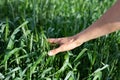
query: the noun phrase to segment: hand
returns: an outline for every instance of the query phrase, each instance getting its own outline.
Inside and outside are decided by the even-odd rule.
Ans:
[[[64,38],[52,38],[48,39],[49,44],[50,43],[54,43],[59,45],[59,47],[55,49],[49,51],[48,54],[50,56],[52,56],[60,52],[62,52],[74,49],[75,48],[82,44],[83,43],[79,43],[81,42],[79,41],[74,37],[66,37]]]

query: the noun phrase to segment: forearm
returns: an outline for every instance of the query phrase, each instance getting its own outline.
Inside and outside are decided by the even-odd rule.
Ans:
[[[101,36],[105,35],[120,29],[120,0],[119,0],[115,3],[116,4],[112,6],[102,17],[86,29],[83,31],[76,35],[75,36],[79,43],[79,40],[84,42],[88,41],[92,39],[94,39]]]

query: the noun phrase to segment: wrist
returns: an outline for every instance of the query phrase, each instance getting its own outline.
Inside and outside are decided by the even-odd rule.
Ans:
[[[79,45],[84,44],[82,43],[86,42],[85,36],[81,33],[80,33],[78,34],[77,34],[73,36],[74,40],[75,43]]]

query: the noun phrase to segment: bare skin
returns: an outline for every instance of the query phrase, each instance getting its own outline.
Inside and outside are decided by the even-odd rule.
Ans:
[[[87,42],[88,41],[102,36],[113,32],[119,30],[120,30],[120,0],[117,0],[117,2],[104,14],[103,15],[103,16],[91,25],[88,28],[81,32],[75,35],[70,37],[58,38],[52,38],[48,39],[48,42],[53,43],[55,43],[61,45],[57,48],[49,51],[48,54],[50,56],[52,56],[58,53],[66,51],[71,50],[79,46],[85,42]]]

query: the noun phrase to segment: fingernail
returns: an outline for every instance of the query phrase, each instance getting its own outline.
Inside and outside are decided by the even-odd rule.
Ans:
[[[49,53],[48,51],[48,55],[51,56],[54,54],[50,51]]]

